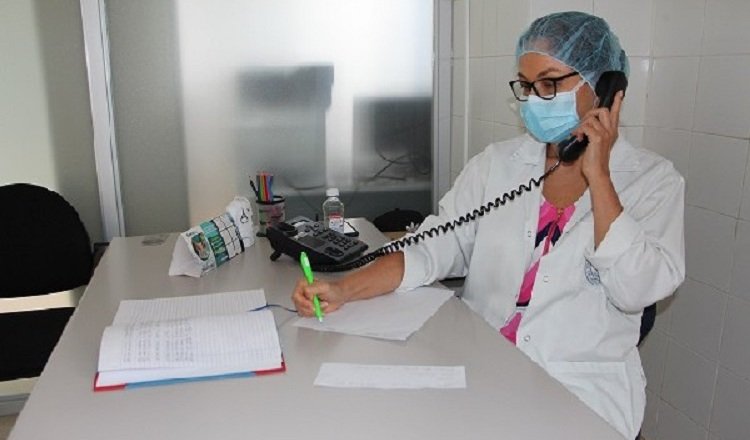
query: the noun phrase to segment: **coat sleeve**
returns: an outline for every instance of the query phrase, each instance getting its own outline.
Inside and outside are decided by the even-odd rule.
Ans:
[[[431,237],[427,235],[416,244],[403,248],[405,259],[405,270],[400,289],[412,289],[444,278],[466,276],[473,249],[477,225],[475,221],[469,221],[455,228]],[[491,146],[472,158],[457,178],[453,186],[440,200],[438,215],[429,215],[412,237],[453,221],[481,206],[484,200],[487,178],[491,164]]]
[[[662,162],[655,178],[647,179],[645,194],[635,206],[626,208],[613,222],[598,248],[594,251],[592,246],[586,251],[586,259],[598,272],[601,284],[610,301],[619,309],[627,313],[638,313],[648,306],[672,294],[685,278],[684,215],[684,199],[685,187],[684,180],[668,162]]]

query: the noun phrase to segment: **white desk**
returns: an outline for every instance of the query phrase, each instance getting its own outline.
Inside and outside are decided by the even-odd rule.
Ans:
[[[263,238],[245,253],[199,279],[166,275],[175,238],[175,233],[162,246],[143,246],[139,237],[113,240],[9,437],[13,439],[293,439],[535,439],[574,440],[587,439],[622,439],[612,428],[474,314],[459,300],[453,297],[427,323],[406,342],[391,342],[297,328],[289,324],[296,316],[281,310],[274,311],[287,366],[287,373],[262,377],[208,381],[130,390],[93,393],[92,388],[102,331],[112,320],[120,300],[264,288],[269,302],[291,305],[290,292],[300,273],[298,265],[286,256],[275,262],[269,261],[270,247]],[[362,390],[313,387],[313,381],[322,362],[341,362],[426,365],[466,365],[467,388],[463,390]],[[384,239],[369,223],[356,222],[364,240],[375,245]]]

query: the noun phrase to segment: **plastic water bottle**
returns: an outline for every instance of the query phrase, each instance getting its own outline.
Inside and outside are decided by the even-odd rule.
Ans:
[[[344,234],[344,205],[339,198],[339,192],[338,188],[329,188],[326,192],[327,199],[324,202],[322,206],[324,219],[323,218],[323,226],[327,228]]]

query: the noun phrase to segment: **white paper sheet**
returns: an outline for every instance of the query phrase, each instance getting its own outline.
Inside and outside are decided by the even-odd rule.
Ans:
[[[319,386],[345,388],[407,389],[421,389],[428,388],[457,389],[466,388],[465,366],[418,366],[396,365],[376,365],[341,363],[323,363],[315,380],[314,385]]]
[[[349,302],[335,312],[325,316],[322,324],[315,318],[300,318],[293,325],[297,327],[308,328],[323,331],[329,331],[353,335],[395,340],[405,340],[425,323],[454,293],[450,290],[428,287],[423,287],[410,291],[400,291],[366,300]]]
[[[173,320],[202,316],[213,316],[240,313],[267,305],[263,289],[243,291],[216,293],[212,294],[143,300],[122,300],[113,321],[113,325],[131,324],[141,322]]]

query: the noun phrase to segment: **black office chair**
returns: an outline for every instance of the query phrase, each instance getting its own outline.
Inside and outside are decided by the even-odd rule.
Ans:
[[[76,211],[62,196],[45,188],[29,184],[13,184],[0,187],[0,300],[11,298],[28,301],[30,297],[44,304],[44,295],[71,290],[89,283],[93,268],[93,258],[89,236]],[[30,310],[20,311],[16,310],[6,313],[0,307],[0,381],[35,377],[39,375],[75,307],[46,308],[37,304]],[[10,302],[6,302],[6,311]]]
[[[375,227],[382,232],[395,232],[406,231],[406,228],[411,225],[418,225],[424,220],[424,216],[419,212],[407,209],[403,210],[397,208],[380,215],[373,220]]]
[[[637,346],[640,346],[644,339],[649,334],[653,327],[655,323],[656,314],[657,312],[656,303],[654,303],[644,309],[642,315],[640,327],[640,336],[638,341]],[[641,435],[640,431],[635,440],[641,439]]]
[[[656,313],[656,303],[646,307],[643,312],[642,315],[640,327],[640,336],[637,345],[640,346],[645,337],[649,334],[655,323]]]

